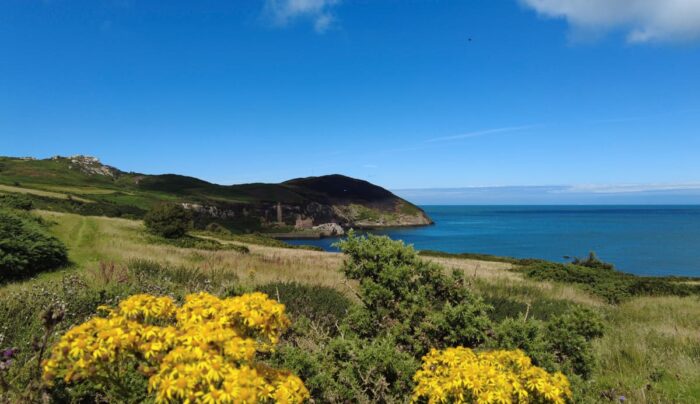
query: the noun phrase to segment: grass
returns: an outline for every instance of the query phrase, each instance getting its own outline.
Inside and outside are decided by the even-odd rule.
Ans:
[[[609,321],[613,326],[609,328],[603,338],[595,342],[595,351],[599,361],[599,373],[596,382],[598,390],[607,392],[614,397],[624,396],[632,403],[659,403],[663,402],[686,403],[700,403],[700,299],[693,297],[639,297],[624,303],[609,311]]]
[[[85,203],[92,203],[93,201],[83,198],[63,193],[42,190],[40,189],[29,188],[20,186],[16,186],[4,185],[0,184],[0,191],[14,193],[18,193],[34,195],[47,197],[61,199],[73,199]]]
[[[514,263],[445,256],[425,256],[448,269],[456,269],[464,272],[471,287],[480,293],[494,308],[494,319],[525,314],[540,319],[563,312],[572,305],[591,307],[603,313],[606,320],[606,330],[603,338],[594,342],[594,350],[598,365],[587,387],[588,395],[577,400],[583,402],[603,402],[624,396],[632,403],[700,403],[700,299],[694,296],[632,297],[616,305],[610,305],[602,298],[577,285],[531,279],[513,270]],[[344,258],[341,254],[279,247],[275,245],[263,245],[260,236],[222,236],[217,242],[244,245],[251,251],[247,254],[231,250],[212,250],[149,242],[149,237],[140,221],[115,218],[82,216],[73,214],[44,211],[36,211],[41,217],[54,223],[50,230],[67,245],[72,265],[65,270],[42,274],[30,280],[0,286],[0,303],[29,290],[43,290],[75,275],[81,275],[94,291],[102,290],[106,284],[119,284],[122,277],[136,277],[140,272],[159,277],[155,285],[176,284],[185,291],[219,283],[234,284],[249,288],[263,288],[267,291],[282,294],[282,298],[303,301],[305,291],[302,287],[335,289],[349,299],[356,301],[351,289],[357,287],[338,272]],[[24,310],[21,316],[32,316]],[[212,233],[206,237],[217,238]]]

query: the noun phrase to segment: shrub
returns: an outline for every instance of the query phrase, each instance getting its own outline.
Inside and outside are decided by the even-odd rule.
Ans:
[[[315,285],[305,285],[295,282],[274,282],[259,287],[260,291],[277,298],[284,304],[288,313],[294,318],[303,316],[323,327],[331,333],[336,333],[337,327],[346,316],[349,309],[352,304],[350,300],[333,288]]]
[[[4,207],[12,209],[24,210],[27,211],[33,209],[33,203],[31,199],[24,195],[12,194],[0,194],[0,207]]]
[[[142,401],[148,394],[158,402],[185,401],[224,402],[301,402],[308,398],[308,392],[301,380],[289,372],[273,369],[256,360],[256,353],[271,351],[288,325],[283,306],[260,292],[223,300],[205,293],[187,296],[184,304],[178,308],[172,298],[147,295],[135,295],[123,301],[115,308],[104,307],[106,317],[95,317],[69,330],[52,349],[50,358],[43,363],[43,378],[50,387],[58,379],[69,384],[82,384],[105,394],[110,401]]]
[[[67,249],[59,240],[48,234],[37,222],[6,211],[0,210],[0,280],[12,278],[27,277],[43,271],[54,269],[64,265],[68,262]]]
[[[553,316],[548,322],[531,319],[527,319],[523,316],[516,318],[507,318],[494,327],[492,339],[487,344],[493,348],[504,349],[520,349],[530,356],[535,364],[550,371],[562,371],[570,376],[577,375],[584,379],[589,378],[595,365],[590,341],[603,335],[603,323],[600,315],[589,309],[578,307],[574,307],[562,315]]]
[[[602,336],[604,330],[602,321],[599,315],[589,309],[578,308],[566,314],[555,317],[547,324],[545,330],[550,352],[555,355],[557,361],[565,372],[577,374],[585,379],[589,378],[595,365],[592,348],[589,341]]]
[[[591,293],[601,297],[610,303],[617,304],[632,296],[646,295],[657,296],[671,295],[684,296],[700,294],[700,285],[691,283],[683,283],[680,279],[659,277],[641,277],[607,268],[583,266],[570,264],[561,264],[549,262],[536,262],[518,269],[528,277],[535,279],[578,284]]]
[[[368,340],[349,335],[326,339],[310,338],[296,338],[300,340],[297,345],[284,345],[275,353],[273,360],[301,377],[310,391],[311,396],[318,402],[356,402],[365,403],[376,402],[380,403],[405,402],[411,391],[413,385],[411,377],[418,368],[418,362],[408,353],[398,350],[393,340],[383,337]]]
[[[184,236],[191,227],[192,223],[192,216],[190,212],[183,207],[176,204],[163,203],[154,206],[144,217],[144,223],[149,231],[157,235],[167,238],[176,238]]]
[[[413,395],[413,402],[492,403],[529,402],[558,403],[563,404],[573,399],[568,379],[561,373],[548,374],[544,369],[532,365],[530,359],[520,351],[506,351],[502,350],[476,353],[467,348],[457,347],[447,349],[443,351],[433,350],[423,358],[423,366],[414,377],[416,385]]]
[[[386,334],[393,335],[399,345],[417,355],[422,355],[432,348],[458,345],[475,346],[483,342],[491,324],[487,314],[489,307],[467,289],[463,273],[455,269],[450,276],[445,274],[442,267],[421,259],[412,247],[386,237],[371,235],[357,238],[351,230],[346,239],[336,244],[348,257],[342,269],[347,278],[359,281],[360,288],[358,296],[364,305],[351,311],[347,321],[350,328],[366,338]]]
[[[613,264],[604,262],[600,260],[597,256],[595,252],[591,251],[588,256],[584,259],[576,257],[573,259],[572,264],[576,265],[590,268],[599,269],[614,270],[615,268]]]
[[[514,350],[522,350],[531,358],[534,364],[550,371],[559,370],[560,368],[556,358],[550,349],[550,344],[544,331],[545,323],[541,321],[530,319],[526,319],[523,316],[515,318],[508,318],[502,321],[494,327],[493,336],[489,343],[492,348]]]

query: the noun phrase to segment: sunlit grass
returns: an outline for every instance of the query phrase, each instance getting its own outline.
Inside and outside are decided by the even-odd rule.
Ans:
[[[644,297],[631,299],[618,306],[609,305],[575,286],[530,280],[511,270],[511,264],[464,259],[425,257],[450,269],[455,268],[464,272],[468,283],[478,292],[491,297],[514,300],[529,306],[546,300],[555,306],[575,303],[594,307],[605,315],[607,327],[604,337],[593,344],[598,366],[589,385],[591,393],[588,402],[603,402],[609,399],[618,400],[623,395],[631,403],[700,403],[700,300],[696,297]],[[257,286],[275,282],[295,281],[299,283],[333,287],[352,299],[355,285],[347,282],[339,270],[344,258],[343,254],[262,246],[235,241],[235,244],[246,244],[250,250],[249,255],[229,250],[211,251],[150,243],[141,221],[39,211],[40,216],[55,223],[50,230],[68,245],[72,266],[62,271],[42,274],[32,280],[0,286],[0,294],[61,277],[67,272],[82,272],[93,283],[105,282],[99,275],[100,264],[111,263],[122,266],[135,259],[155,261],[170,268],[183,268],[183,276],[194,276],[198,270],[212,279],[235,279],[246,286]]]

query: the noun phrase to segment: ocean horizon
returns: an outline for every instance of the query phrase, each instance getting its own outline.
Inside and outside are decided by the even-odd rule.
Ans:
[[[436,222],[433,226],[422,227],[377,229],[368,232],[402,240],[420,250],[437,250],[452,253],[478,253],[519,258],[538,258],[564,263],[574,257],[583,257],[594,250],[601,260],[614,264],[618,270],[639,275],[656,276],[700,276],[700,205],[422,205],[423,210]],[[336,237],[314,240],[286,240],[293,244],[315,245],[330,251],[338,251],[333,245]]]

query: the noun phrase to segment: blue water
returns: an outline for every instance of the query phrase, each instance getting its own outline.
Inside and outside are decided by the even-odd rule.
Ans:
[[[564,256],[584,256],[593,249],[603,260],[614,263],[619,270],[642,275],[700,276],[700,206],[423,206],[424,210],[437,223],[430,227],[385,229],[372,232],[403,240],[419,249],[430,249],[456,253],[461,252],[482,253],[523,258],[539,258],[564,262]],[[328,250],[335,250],[331,245],[336,239],[290,240],[292,244],[308,244],[320,246]]]

